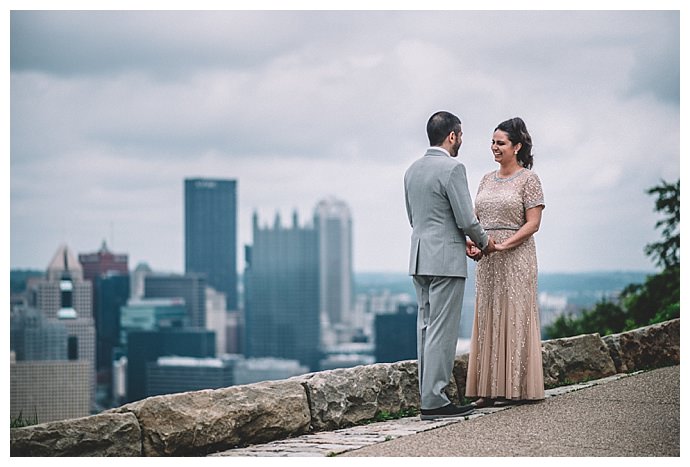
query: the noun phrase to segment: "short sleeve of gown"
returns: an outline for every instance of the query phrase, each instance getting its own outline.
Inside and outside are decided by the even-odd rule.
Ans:
[[[479,194],[482,190],[490,174],[485,174],[482,178],[479,184],[479,186],[477,190],[477,194]]]
[[[532,172],[529,177],[524,186],[523,199],[524,209],[526,210],[540,205],[545,207],[544,196],[541,181],[536,173]]]

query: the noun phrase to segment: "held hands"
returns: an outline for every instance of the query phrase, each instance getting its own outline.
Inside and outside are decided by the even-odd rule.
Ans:
[[[489,236],[487,245],[484,250],[480,250],[478,246],[471,240],[467,238],[466,245],[466,255],[475,261],[479,261],[484,255],[488,255],[493,252],[501,250],[500,244],[497,245],[494,240],[491,236]]]
[[[483,253],[471,239],[467,239],[466,244],[466,255],[475,261],[479,261],[482,257]]]

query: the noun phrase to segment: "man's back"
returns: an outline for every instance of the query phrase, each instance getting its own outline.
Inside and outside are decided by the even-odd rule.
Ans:
[[[451,236],[455,232],[459,238],[460,233],[456,226],[451,205],[448,196],[446,188],[452,170],[458,166],[458,162],[445,155],[426,155],[413,163],[405,174],[405,185],[409,207],[408,212],[409,219],[414,233],[420,237]]]
[[[464,165],[449,157],[442,149],[430,148],[424,156],[412,164],[405,174],[405,191],[407,212],[412,229],[409,274],[466,277],[467,269],[465,250],[465,233],[457,226],[464,225],[474,228],[475,219],[468,191]]]

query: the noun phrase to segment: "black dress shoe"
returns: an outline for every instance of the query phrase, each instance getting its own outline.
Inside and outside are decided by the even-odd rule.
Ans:
[[[460,417],[468,415],[474,412],[475,408],[471,405],[457,406],[449,404],[440,408],[432,409],[422,409],[420,416],[421,420],[431,420],[443,418]]]

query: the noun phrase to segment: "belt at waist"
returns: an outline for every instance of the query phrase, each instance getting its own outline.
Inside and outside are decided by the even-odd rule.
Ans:
[[[516,231],[520,229],[520,227],[508,226],[487,226],[489,227],[484,227],[484,230],[514,230]]]

